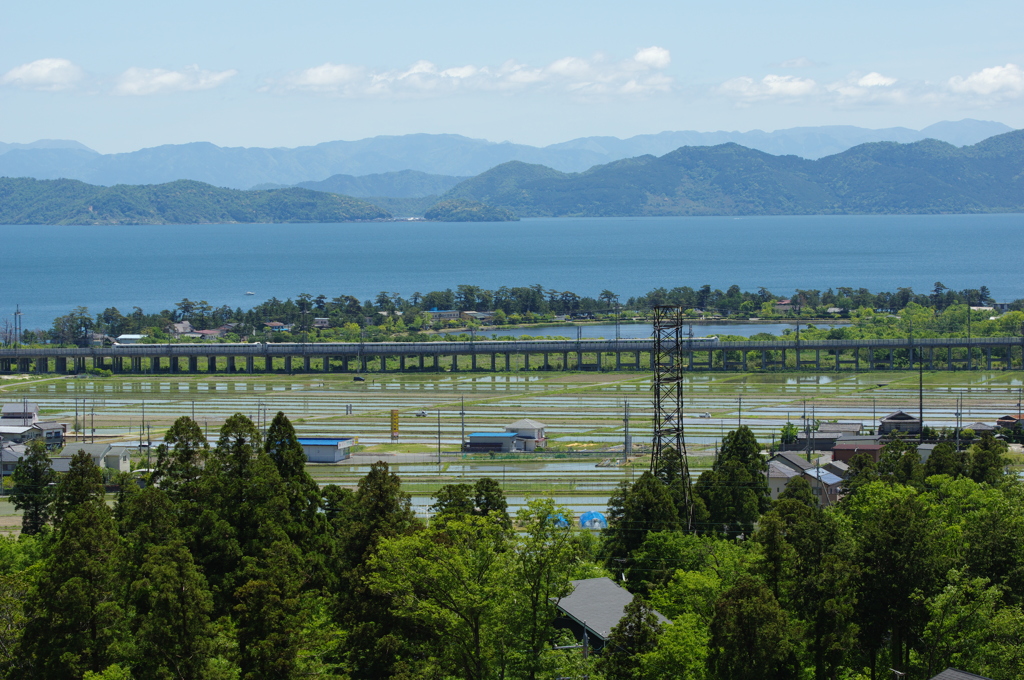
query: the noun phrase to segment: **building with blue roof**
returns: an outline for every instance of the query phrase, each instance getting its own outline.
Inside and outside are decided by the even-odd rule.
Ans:
[[[351,447],[358,442],[354,437],[339,438],[301,437],[297,440],[302,446],[308,462],[317,463],[336,463],[349,458]]]

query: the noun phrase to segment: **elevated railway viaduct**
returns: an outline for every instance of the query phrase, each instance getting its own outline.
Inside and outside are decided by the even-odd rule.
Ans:
[[[615,371],[646,371],[651,369],[653,339],[588,340],[562,340],[396,343],[232,343],[121,345],[91,348],[0,348],[0,372],[76,374],[95,368],[122,374],[305,373],[421,371],[425,372],[449,370],[496,372],[522,370]],[[682,339],[684,369],[696,371],[851,370],[904,370],[916,368],[920,361],[927,370],[1024,369],[1024,337],[989,337],[981,338],[830,340],[811,342],[779,341],[720,342],[716,339]]]

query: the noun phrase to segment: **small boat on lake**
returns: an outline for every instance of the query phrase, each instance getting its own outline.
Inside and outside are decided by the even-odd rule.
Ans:
[[[247,291],[246,293],[245,291],[245,295],[249,296],[251,295],[255,295],[255,293],[251,291]]]

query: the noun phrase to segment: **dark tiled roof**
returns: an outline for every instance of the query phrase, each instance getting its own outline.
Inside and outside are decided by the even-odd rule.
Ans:
[[[900,410],[889,415],[882,419],[882,421],[917,421],[917,418]]]

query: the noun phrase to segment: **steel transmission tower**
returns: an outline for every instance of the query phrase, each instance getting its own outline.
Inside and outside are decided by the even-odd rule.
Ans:
[[[673,306],[658,306],[654,308],[653,388],[654,393],[653,440],[651,459],[651,472],[663,480],[675,473],[680,475],[683,487],[687,529],[692,529],[693,513],[692,494],[685,441],[682,386],[684,369],[683,309]]]

